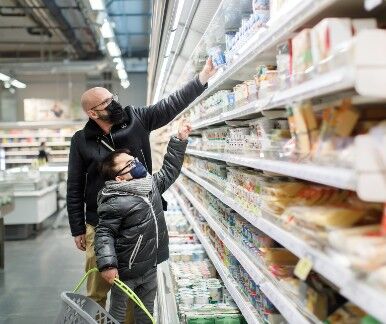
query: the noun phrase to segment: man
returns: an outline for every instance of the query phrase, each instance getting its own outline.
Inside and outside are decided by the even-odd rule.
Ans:
[[[82,108],[88,116],[89,120],[83,129],[75,133],[71,141],[68,171],[67,194],[67,206],[71,231],[78,249],[86,252],[86,270],[96,266],[94,243],[95,227],[98,223],[97,208],[97,194],[104,184],[103,180],[98,171],[98,165],[110,152],[116,149],[127,149],[145,165],[149,173],[153,172],[152,167],[149,137],[150,132],[169,123],[205,90],[208,80],[216,71],[209,58],[202,71],[191,81],[178,91],[154,105],[138,108],[128,106],[123,109],[116,99],[107,89],[98,87],[88,90],[82,95],[81,102]],[[89,276],[87,284],[87,295],[104,307],[110,286],[97,273]]]

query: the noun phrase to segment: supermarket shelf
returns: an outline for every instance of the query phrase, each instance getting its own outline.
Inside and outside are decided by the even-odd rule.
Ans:
[[[334,71],[329,72],[286,90],[279,91],[270,97],[262,99],[249,103],[244,106],[231,111],[222,113],[215,117],[198,122],[192,124],[193,129],[199,129],[219,124],[229,120],[238,119],[245,119],[266,110],[283,107],[290,102],[298,101],[330,95],[346,90],[354,89],[355,85],[355,74],[353,68],[349,67],[345,67]]]
[[[24,158],[25,159],[19,158],[21,159],[9,159],[5,160],[5,163],[8,164],[29,164],[33,163],[36,159],[32,159]]]
[[[227,69],[223,73],[219,72],[210,80],[207,90],[190,104],[193,106],[217,90],[223,88],[225,83],[232,79],[239,80],[245,79],[242,76],[244,70],[248,69],[255,60],[261,58],[264,62],[264,53],[273,48],[282,41],[291,37],[292,33],[323,12],[327,9],[331,9],[332,6],[342,8],[348,5],[355,6],[358,8],[363,7],[363,3],[344,0],[321,0],[317,1],[311,0],[299,0],[294,2],[289,6],[280,12],[274,19],[269,22],[269,26],[266,32],[257,34],[249,39],[243,47],[237,52],[237,57]]]
[[[231,275],[218,256],[214,248],[208,240],[204,235],[196,222],[190,212],[188,208],[178,193],[174,192],[174,196],[175,196],[182,210],[189,222],[192,226],[194,231],[199,239],[201,243],[204,247],[209,257],[217,270],[223,281],[225,286],[238,306],[241,312],[245,318],[248,324],[252,324],[263,323],[252,304],[247,301],[243,295],[237,288],[237,284]]]
[[[33,156],[37,156],[39,152],[37,151],[27,150],[29,151],[21,151],[17,150],[19,151],[7,151],[5,152],[5,156],[26,156],[28,155]],[[53,150],[47,153],[50,155],[54,155],[69,154],[69,150]]]
[[[25,133],[21,134],[0,134],[0,139],[11,139],[30,138],[59,138],[66,137],[70,138],[74,135],[72,134],[53,134],[35,133]]]
[[[0,144],[0,146],[5,148],[16,147],[38,147],[40,146],[40,142],[31,142],[29,143],[6,143]],[[71,141],[64,141],[62,142],[46,142],[46,146],[70,146]]]
[[[0,122],[0,129],[14,129],[19,128],[24,129],[29,128],[27,129],[44,128],[54,128],[54,129],[66,127],[80,126],[83,127],[87,122],[87,120],[80,120],[76,121],[68,120],[62,120],[60,121],[52,121],[20,122]]]
[[[157,294],[159,308],[158,309],[159,314],[160,322],[159,324],[178,324],[179,320],[177,311],[176,298],[173,290],[173,286],[170,271],[168,260],[160,264],[157,268],[157,279],[158,283]]]
[[[209,213],[206,209],[183,185],[177,184],[182,192],[199,212],[206,220],[210,226],[225,245],[238,260],[243,267],[249,274],[251,277],[260,288],[266,296],[275,306],[289,323],[297,324],[310,323],[310,322],[297,308],[289,299],[289,297],[285,296],[276,285],[270,281],[254,262],[251,261],[251,259],[236,242]]]
[[[382,322],[386,323],[386,310],[384,306],[384,302],[386,295],[383,291],[367,284],[355,273],[350,269],[341,263],[334,255],[314,247],[311,243],[303,240],[296,235],[284,229],[273,221],[275,217],[264,211],[258,216],[251,213],[243,208],[233,199],[225,195],[222,191],[183,167],[183,173],[192,180],[196,182],[215,196],[221,201],[234,210],[254,226],[268,235],[300,258],[307,258],[312,261],[314,270],[322,275],[338,287],[341,294],[377,318]]]
[[[343,189],[356,190],[356,181],[355,172],[350,169],[326,166],[321,166],[310,164],[298,163],[266,159],[262,159],[255,157],[251,157],[240,155],[225,153],[210,152],[188,149],[186,153],[200,157],[213,159],[251,168],[272,172],[297,178]]]

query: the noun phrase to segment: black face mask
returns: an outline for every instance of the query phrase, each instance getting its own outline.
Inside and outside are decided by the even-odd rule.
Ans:
[[[123,109],[121,105],[121,104],[114,100],[112,100],[112,102],[106,107],[105,111],[107,112],[107,116],[100,116],[100,119],[107,121],[113,124],[117,124],[122,121],[123,117]]]

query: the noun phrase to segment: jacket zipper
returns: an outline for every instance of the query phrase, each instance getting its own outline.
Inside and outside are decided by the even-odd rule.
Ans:
[[[153,207],[149,199],[149,198],[142,197],[144,200],[149,206],[155,223],[156,235],[156,246],[158,252],[159,244],[159,232],[157,218],[154,211]],[[155,266],[157,263],[157,259],[156,257]]]
[[[134,248],[129,260],[129,269],[131,269],[137,255],[139,251],[143,237],[143,235],[140,235]]]
[[[145,157],[142,149],[140,150],[142,155],[142,156],[144,160],[145,166],[148,172],[149,172],[149,169],[146,162],[146,158]]]
[[[111,139],[112,144],[115,150],[115,145],[111,131],[109,134]]]

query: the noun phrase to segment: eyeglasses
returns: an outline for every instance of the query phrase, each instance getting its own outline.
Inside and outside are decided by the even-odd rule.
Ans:
[[[95,106],[89,109],[91,110],[98,111],[102,111],[106,109],[106,108],[113,100],[118,101],[118,96],[115,94],[113,94],[113,96],[107,99]],[[94,109],[100,106],[104,106],[104,108],[102,109]]]
[[[118,176],[122,176],[128,174],[131,170],[132,167],[138,162],[139,162],[138,158],[133,159],[132,161],[128,162],[128,164],[122,169],[115,174],[114,179]],[[129,169],[127,172],[121,173],[126,169],[129,168]]]

